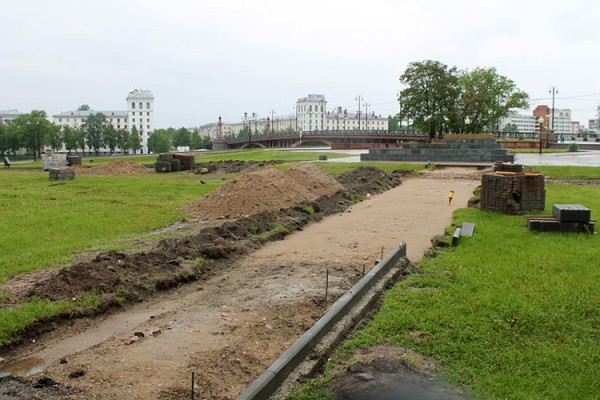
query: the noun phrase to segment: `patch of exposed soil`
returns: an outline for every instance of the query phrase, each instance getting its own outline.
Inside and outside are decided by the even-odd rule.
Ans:
[[[481,181],[482,175],[484,174],[493,172],[493,168],[489,168],[481,169],[469,167],[455,167],[437,166],[431,169],[426,169],[421,172],[421,176],[426,177],[438,179],[469,179]]]
[[[196,163],[194,171],[196,173],[204,173],[217,175],[233,173],[250,172],[271,166],[282,164],[284,162],[279,160],[257,161],[248,161],[222,160],[224,161],[198,162]]]
[[[312,201],[322,196],[328,196],[345,188],[332,177],[311,163],[302,163],[286,170],[279,170],[272,168],[264,169],[246,174],[236,178],[210,193],[186,206],[182,211],[196,216],[203,219],[228,218],[234,218],[251,215],[264,211],[275,211],[283,208],[287,208],[305,201]]]
[[[449,389],[435,382],[435,365],[433,360],[412,351],[390,345],[380,345],[369,348],[359,349],[356,354],[351,360],[335,367],[332,372],[333,378],[327,386],[334,394],[336,400],[436,400],[440,399],[451,400],[464,400],[468,398],[461,392]]]
[[[122,160],[124,161],[116,161],[103,165],[92,167],[86,167],[76,166],[76,172],[79,175],[121,175],[142,174],[151,173],[154,171],[138,163]]]

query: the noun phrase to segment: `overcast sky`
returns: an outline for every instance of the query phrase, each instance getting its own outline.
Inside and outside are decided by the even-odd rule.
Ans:
[[[324,94],[330,110],[339,105],[353,112],[358,108],[354,97],[361,95],[371,111],[386,116],[397,112],[396,93],[401,89],[399,78],[410,62],[432,60],[462,69],[492,67],[515,82],[518,88],[529,94],[532,108],[539,104],[551,105],[550,86],[558,87],[555,108],[570,108],[574,119],[587,126],[600,102],[600,3],[595,0],[453,0],[306,0],[300,1],[272,0],[102,0],[71,1],[63,0],[0,0],[0,110],[15,109],[24,112],[42,108],[50,115],[88,104],[95,110],[126,110],[125,96],[133,89],[150,89],[155,97],[155,124],[157,128],[195,126],[216,121],[220,115],[227,122],[239,121],[245,112],[257,112],[261,117],[293,114],[296,100],[309,94]]]

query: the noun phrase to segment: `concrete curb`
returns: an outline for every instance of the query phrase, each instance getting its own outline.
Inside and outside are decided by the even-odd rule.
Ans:
[[[328,332],[343,318],[356,303],[360,301],[373,286],[395,266],[399,259],[406,256],[406,244],[402,243],[384,257],[379,264],[368,273],[345,294],[339,298],[319,320],[307,331],[280,357],[243,392],[238,396],[236,400],[265,400],[276,391],[281,384]]]

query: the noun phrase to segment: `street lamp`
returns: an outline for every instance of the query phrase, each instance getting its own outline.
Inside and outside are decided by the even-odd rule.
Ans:
[[[542,130],[544,119],[541,115],[538,119],[539,127],[540,130],[539,135],[539,154],[542,154]]]
[[[465,133],[469,133],[469,125],[470,125],[472,121],[468,115],[464,120],[465,126]]]

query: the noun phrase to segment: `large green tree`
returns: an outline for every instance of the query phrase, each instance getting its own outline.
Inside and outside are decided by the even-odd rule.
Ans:
[[[494,68],[477,68],[471,71],[466,70],[460,71],[455,67],[449,67],[438,61],[411,62],[399,80],[406,87],[400,92],[398,100],[403,105],[398,117],[402,120],[410,120],[415,128],[428,133],[431,138],[442,132],[478,132],[491,131],[498,127],[500,119],[508,114],[509,110],[528,107],[527,94],[519,90],[514,82],[506,77],[499,75]]]
[[[189,131],[185,128],[181,128],[175,131],[174,135],[172,137],[172,146],[176,147],[181,146],[191,146],[192,141],[191,140],[191,135]]]
[[[171,148],[171,134],[168,130],[162,129],[158,129],[153,132],[150,136],[148,140],[148,148],[150,152],[157,153],[162,153],[169,152]]]
[[[44,144],[48,143],[48,137],[57,129],[55,125],[48,121],[47,116],[45,111],[38,110],[34,110],[30,112],[32,113],[19,115],[11,124],[11,131],[20,137],[21,141],[21,145],[25,147],[29,152],[33,154],[34,160],[41,156],[42,149]]]
[[[102,113],[93,113],[88,116],[83,125],[83,130],[84,130],[88,146],[94,151],[97,156],[99,154],[99,150],[104,144],[104,133],[109,125],[104,114]]]
[[[69,154],[73,151],[77,151],[79,139],[79,133],[76,128],[75,128],[66,125],[62,127],[61,132],[65,148]]]
[[[400,81],[405,87],[398,96],[403,107],[399,115],[400,119],[411,119],[416,128],[428,133],[431,138],[435,137],[436,133],[448,129],[453,120],[456,119],[457,101],[459,90],[459,76],[456,67],[450,68],[438,61],[425,60],[427,61],[409,63],[408,67],[400,77]]]
[[[465,125],[464,132],[490,132],[498,129],[501,118],[507,115],[511,109],[520,109],[528,107],[528,95],[518,89],[513,81],[504,76],[498,74],[494,68],[476,68],[471,71],[462,71],[460,77],[461,96],[460,101],[460,116],[463,122],[466,118],[470,123]]]

